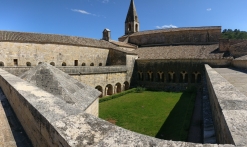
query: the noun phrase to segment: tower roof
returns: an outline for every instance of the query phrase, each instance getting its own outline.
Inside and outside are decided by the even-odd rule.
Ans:
[[[131,0],[128,12],[128,14],[127,14],[125,23],[128,22],[133,21],[137,21],[138,23],[138,17],[134,17],[137,16],[136,8],[135,7],[134,0]]]

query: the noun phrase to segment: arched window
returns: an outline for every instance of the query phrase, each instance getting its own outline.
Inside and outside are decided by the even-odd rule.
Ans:
[[[53,62],[51,62],[50,65],[55,66],[55,63]]]
[[[31,66],[31,63],[30,62],[26,62],[26,66]]]
[[[81,66],[86,66],[85,62],[84,64],[83,62]]]
[[[63,61],[62,66],[66,66],[66,63],[64,62]]]
[[[94,66],[94,63],[91,63],[90,66]]]
[[[138,24],[136,24],[135,27],[136,32],[140,31],[139,30],[138,28]]]
[[[102,63],[99,63],[99,66],[102,66]]]
[[[131,24],[129,22],[128,27],[128,31],[131,31]]]
[[[103,96],[103,88],[101,86],[97,86],[94,88],[101,92],[101,95],[98,97],[102,98]]]
[[[0,66],[4,66],[4,63],[2,62],[0,62]]]
[[[40,64],[42,64],[42,62],[37,63]]]

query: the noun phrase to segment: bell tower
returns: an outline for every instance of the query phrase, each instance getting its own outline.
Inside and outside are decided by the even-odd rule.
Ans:
[[[125,35],[128,35],[139,31],[139,23],[137,14],[134,2],[134,0],[131,0],[127,16],[126,15],[125,26]]]

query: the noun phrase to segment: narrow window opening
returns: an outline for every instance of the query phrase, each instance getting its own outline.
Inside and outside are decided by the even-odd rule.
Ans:
[[[18,66],[18,59],[14,59],[14,66]]]
[[[74,60],[74,66],[78,66],[78,60]]]

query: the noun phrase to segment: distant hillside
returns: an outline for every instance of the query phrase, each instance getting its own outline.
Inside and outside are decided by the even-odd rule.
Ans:
[[[247,32],[245,31],[241,31],[238,29],[233,30],[231,29],[224,29],[222,32],[222,38],[229,39],[247,39]]]

